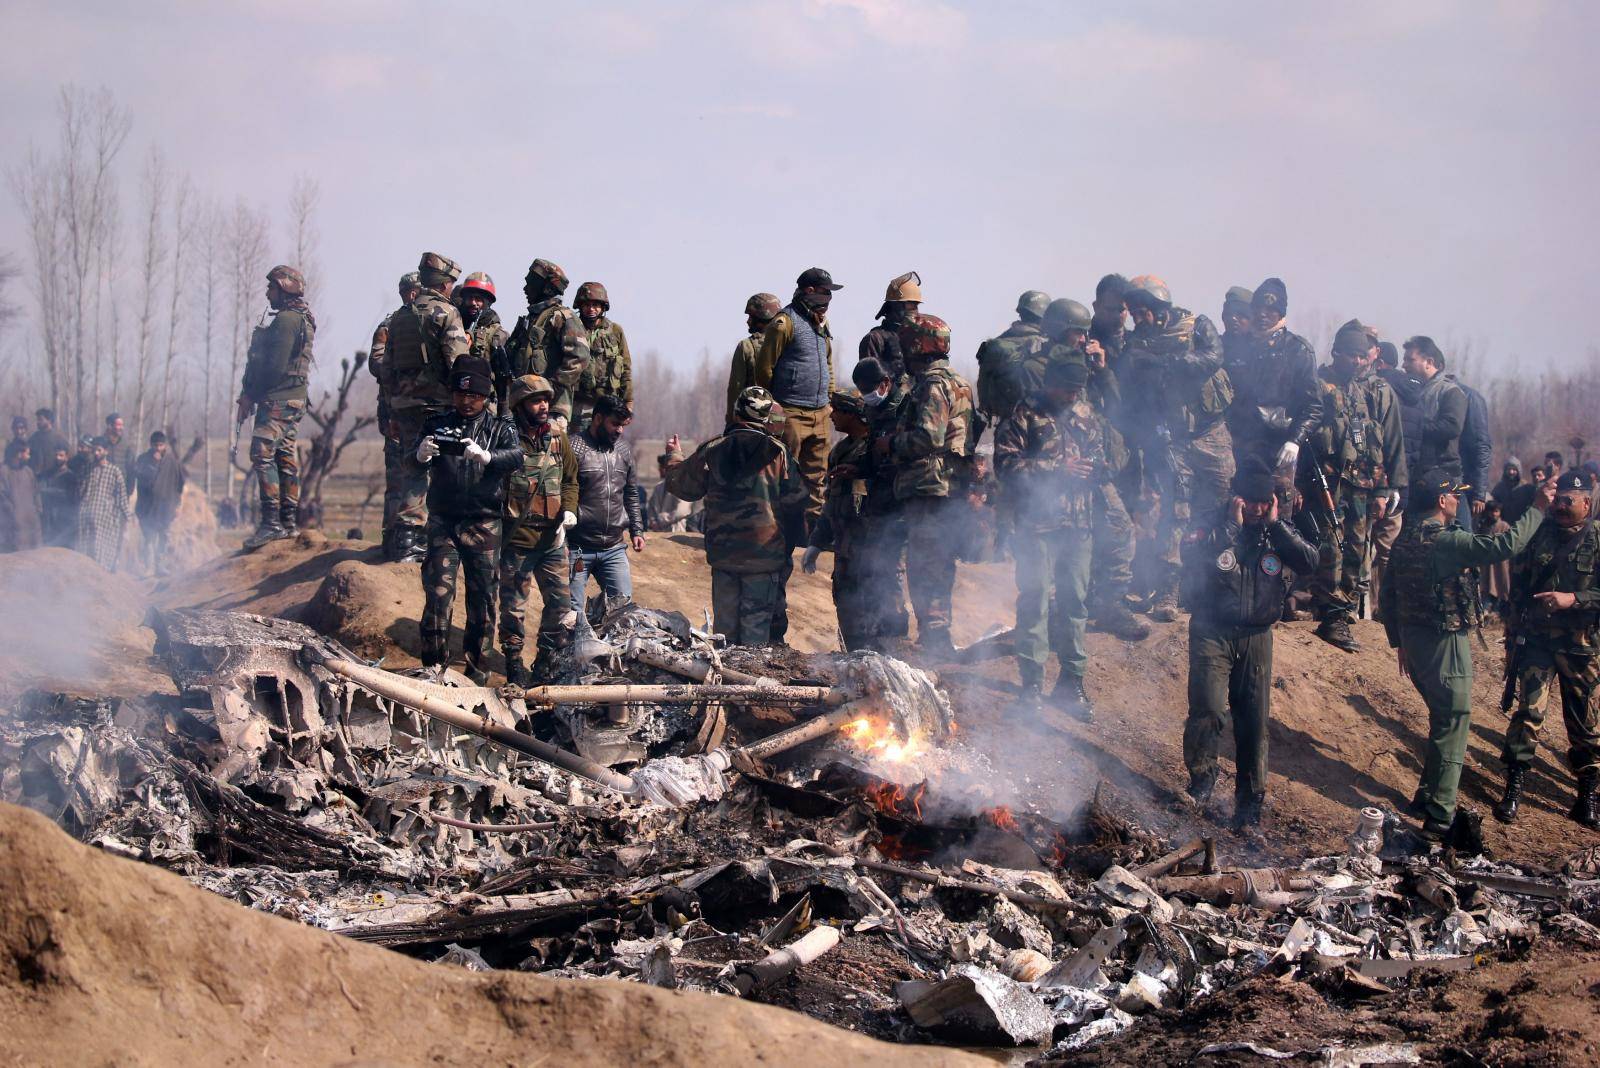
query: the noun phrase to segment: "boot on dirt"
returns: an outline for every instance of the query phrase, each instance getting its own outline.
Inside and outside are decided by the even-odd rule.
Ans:
[[[1083,676],[1062,670],[1050,695],[1051,703],[1075,719],[1085,722],[1091,722],[1094,717],[1094,710],[1084,686]]]
[[[1249,794],[1236,796],[1235,811],[1232,827],[1237,832],[1260,825],[1262,821],[1265,799],[1264,794]]]
[[[1331,645],[1348,653],[1358,653],[1362,648],[1351,632],[1348,619],[1342,616],[1329,616],[1314,631],[1316,636]]]
[[[506,668],[505,672],[507,685],[525,689],[529,684],[529,674],[528,669],[520,654],[514,657],[509,655],[506,658]]]
[[[1160,622],[1175,622],[1179,617],[1178,589],[1176,581],[1172,580],[1162,587],[1158,593],[1148,613],[1151,619]]]
[[[1185,791],[1196,805],[1203,808],[1208,804],[1212,796],[1216,782],[1216,771],[1200,775],[1191,775],[1189,783]]]
[[[1096,615],[1095,622],[1099,629],[1123,641],[1134,642],[1141,641],[1149,636],[1151,632],[1149,625],[1134,616],[1121,596],[1117,595],[1108,599]]]
[[[426,557],[426,543],[422,528],[410,527],[398,527],[395,532],[395,548],[397,555],[397,562],[406,563],[422,563]]]
[[[295,538],[299,532],[298,523],[298,506],[283,504],[280,509],[281,513],[280,525],[284,531],[283,538]]]
[[[1600,770],[1590,768],[1579,774],[1577,796],[1575,802],[1569,813],[1569,818],[1592,830],[1600,830]]]
[[[915,647],[923,660],[936,662],[948,662],[954,659],[955,650],[948,628],[934,629],[919,634]]]
[[[1515,767],[1507,770],[1503,796],[1493,809],[1496,820],[1502,823],[1509,824],[1513,822],[1517,814],[1524,787],[1526,768]]]
[[[1019,658],[1018,667],[1021,686],[1017,703],[1020,710],[1035,714],[1042,709],[1042,694],[1045,671],[1043,665]]]
[[[243,546],[245,550],[252,551],[266,544],[286,537],[285,531],[275,519],[268,519],[264,518],[251,536],[244,541]]]

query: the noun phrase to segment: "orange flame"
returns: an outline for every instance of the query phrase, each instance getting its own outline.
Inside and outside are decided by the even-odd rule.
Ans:
[[[999,829],[1010,832],[1018,832],[1020,828],[1009,806],[998,806],[981,813],[982,817]]]
[[[919,734],[902,740],[892,725],[878,723],[864,717],[848,723],[841,729],[848,739],[865,752],[875,757],[892,762],[909,761],[921,755],[927,748],[925,741]]]
[[[865,793],[869,801],[880,811],[890,815],[905,818],[914,818],[920,821],[922,817],[921,802],[926,790],[926,783],[919,783],[908,792],[903,786],[894,783],[884,782],[867,788]]]

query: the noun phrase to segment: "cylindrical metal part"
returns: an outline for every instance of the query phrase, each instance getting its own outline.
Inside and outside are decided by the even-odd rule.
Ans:
[[[722,701],[736,703],[841,704],[852,698],[851,692],[839,688],[819,686],[697,685],[601,684],[592,686],[576,685],[532,687],[525,691],[525,702],[530,705],[646,704],[690,704],[706,701]]]
[[[838,945],[842,937],[839,928],[823,925],[815,928],[788,946],[770,953],[763,959],[740,968],[734,981],[742,995],[763,988],[794,973],[799,967],[812,962]]]
[[[764,759],[828,734],[859,718],[859,711],[848,705],[830,712],[741,748],[745,754],[756,759]]]
[[[632,779],[598,763],[528,735],[490,722],[409,684],[411,680],[386,671],[347,661],[328,659],[321,666],[351,680],[366,689],[462,730],[535,757],[569,772],[618,791],[632,794],[634,787]]]
[[[712,665],[708,662],[635,637],[628,643],[626,655],[648,665],[703,683],[711,673]],[[761,681],[759,676],[729,668],[723,667],[718,669],[722,682],[737,684],[756,684]]]

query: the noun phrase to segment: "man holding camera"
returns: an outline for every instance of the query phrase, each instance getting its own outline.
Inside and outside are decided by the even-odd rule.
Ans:
[[[487,682],[486,660],[493,631],[495,590],[507,475],[521,465],[522,452],[512,420],[491,415],[485,407],[493,391],[492,369],[486,361],[467,355],[455,360],[448,375],[453,409],[427,418],[414,457],[428,471],[426,553],[422,568],[425,605],[420,626],[424,668],[440,672],[448,661],[449,628],[458,570],[466,571],[467,602],[464,650],[467,676],[479,686]]]

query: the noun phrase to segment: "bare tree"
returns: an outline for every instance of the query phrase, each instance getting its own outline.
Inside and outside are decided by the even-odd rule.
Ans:
[[[315,221],[321,195],[319,184],[311,177],[302,174],[295,179],[290,193],[288,223],[290,242],[290,264],[298,269],[306,279],[306,300],[314,305],[314,290],[320,278],[319,248],[321,238]]]
[[[228,261],[228,234],[222,207],[211,201],[202,210],[201,230],[203,234],[199,246],[202,285],[201,352],[202,433],[207,442],[217,440],[215,417],[219,408],[217,389],[217,352],[221,339],[223,311],[229,288],[224,282]],[[203,451],[203,481],[205,494],[210,498],[213,491],[212,449]]]
[[[375,414],[357,416],[347,427],[342,429],[350,407],[350,394],[369,355],[364,351],[357,351],[353,358],[341,359],[341,374],[335,393],[331,395],[325,393],[316,406],[307,408],[306,415],[318,429],[302,474],[301,514],[315,517],[314,521],[319,525],[323,514],[321,500],[324,480],[336,469],[347,447],[368,427],[377,423]]]
[[[0,252],[0,337],[14,324],[20,314],[20,308],[11,300],[11,291],[21,274],[21,267],[15,254],[8,252]]]
[[[269,225],[264,213],[251,208],[241,199],[235,204],[228,230],[229,265],[231,276],[231,343],[228,381],[231,385],[240,382],[241,366],[245,358],[252,328],[251,320],[264,292]],[[234,472],[230,470],[229,490],[232,494]]]
[[[153,148],[147,159],[142,182],[143,203],[142,207],[143,225],[140,289],[141,298],[138,316],[132,431],[135,442],[145,438],[144,424],[148,389],[154,369],[156,341],[158,291],[162,283],[168,255],[165,213],[168,181],[166,166],[160,150]]]
[[[172,264],[169,274],[170,299],[167,327],[167,346],[162,370],[160,423],[163,428],[169,427],[172,414],[172,388],[181,327],[181,315],[184,305],[182,298],[187,280],[183,273],[187,258],[191,255],[197,218],[195,210],[195,193],[190,178],[185,174],[178,182],[172,202],[171,222]]]

